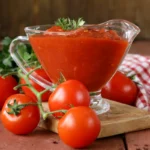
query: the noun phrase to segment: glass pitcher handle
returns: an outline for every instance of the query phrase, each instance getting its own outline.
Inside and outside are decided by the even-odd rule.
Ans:
[[[29,72],[26,68],[28,68],[29,67],[27,63],[28,62],[24,62],[26,61],[22,58],[21,57],[17,51],[17,48],[16,48],[19,43],[29,44],[29,41],[27,36],[19,36],[13,40],[10,45],[9,50],[11,56],[16,63],[22,71],[26,74]],[[36,77],[32,74],[28,77],[38,84],[44,88],[49,88],[51,92],[52,91],[53,91],[52,85],[53,85],[52,83],[46,80],[40,76],[35,75],[37,76]]]

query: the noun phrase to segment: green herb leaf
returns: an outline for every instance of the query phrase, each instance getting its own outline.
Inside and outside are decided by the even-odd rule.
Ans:
[[[12,58],[9,56],[3,59],[3,64],[8,67],[12,67],[13,66],[12,63]]]
[[[2,45],[8,47],[9,47],[10,44],[12,40],[10,37],[5,37],[2,41]]]
[[[55,23],[56,26],[60,26],[63,30],[74,30],[84,25],[85,23],[85,21],[81,18],[80,17],[77,21],[73,20],[69,19],[71,18],[59,18]]]
[[[18,67],[10,55],[9,51],[9,47],[12,40],[11,38],[7,37],[6,37],[2,40],[1,44],[2,42],[2,49],[0,51],[0,74],[1,76],[5,76],[5,74],[10,74],[15,72],[18,68]],[[33,51],[31,46],[27,44],[22,44],[24,43],[20,44],[16,47],[19,55],[21,58],[27,62],[27,64],[30,64],[30,66],[35,66],[39,65],[39,63],[35,54]],[[35,63],[32,63],[33,62]]]

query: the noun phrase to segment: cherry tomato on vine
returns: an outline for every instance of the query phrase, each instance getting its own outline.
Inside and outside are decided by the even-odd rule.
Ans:
[[[39,76],[47,80],[47,81],[51,81],[43,69],[38,69],[33,72],[33,73],[35,77],[38,76]],[[35,100],[37,100],[37,99],[34,93],[26,86],[22,86],[22,89],[25,94],[29,96]],[[34,80],[29,79],[30,82],[35,89],[39,92],[43,91],[45,89],[39,85],[33,81]],[[52,92],[48,91],[42,95],[42,101],[48,101],[48,99],[51,93]],[[21,85],[22,84],[26,84],[25,80],[22,78],[20,80]],[[31,68],[28,68],[28,70],[31,70]]]
[[[8,76],[4,78],[0,77],[0,110],[2,108],[5,102],[5,101],[10,95],[18,93],[19,92],[13,89],[16,85],[17,87],[17,81],[12,76]]]
[[[64,109],[68,109],[72,107],[73,106],[89,106],[90,104],[90,96],[88,91],[86,87],[80,82],[76,80],[69,80],[65,82],[64,82],[58,86],[55,90],[50,96],[48,101],[49,109],[52,111]],[[59,117],[63,115],[62,113],[55,113],[53,114],[55,117]]]
[[[102,97],[119,102],[126,104],[133,105],[136,100],[138,92],[138,89],[135,83],[129,78],[124,74],[118,71],[116,73],[110,81],[103,87],[101,92],[102,96]]]
[[[12,109],[8,106],[8,102],[11,106],[14,104],[14,100],[19,104],[31,103],[35,103],[35,101],[30,97],[26,95],[22,94],[15,94],[11,96],[6,100],[6,101],[2,109],[1,116],[1,120],[5,128],[11,132],[15,134],[27,134],[32,132],[37,126],[39,122],[40,118],[40,113],[38,107],[35,105],[30,105],[26,106],[20,110],[20,113],[16,114],[8,114],[12,112]]]
[[[101,127],[99,118],[98,117],[94,111],[89,107],[83,106],[79,106],[77,107],[76,107],[69,109],[65,115],[59,120],[58,127],[58,133],[62,141],[68,145],[74,148],[82,148],[86,147],[96,140],[96,139],[100,132]]]

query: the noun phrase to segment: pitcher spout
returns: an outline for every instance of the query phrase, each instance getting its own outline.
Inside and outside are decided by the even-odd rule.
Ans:
[[[125,39],[131,44],[135,38],[140,32],[140,28],[134,24],[126,20],[118,19],[112,19],[114,20],[110,20],[104,23],[103,26],[105,23],[105,27],[110,30],[110,29],[115,30],[118,34],[120,36]]]

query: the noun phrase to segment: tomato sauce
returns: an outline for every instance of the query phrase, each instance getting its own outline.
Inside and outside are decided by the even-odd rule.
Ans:
[[[50,78],[55,84],[58,80],[60,75],[60,72],[64,75],[67,80],[71,79],[75,79],[81,81],[87,87],[89,91],[95,91],[100,90],[103,85],[108,81],[115,72],[119,65],[125,53],[128,43],[126,40],[117,35],[116,31],[110,30],[108,31],[104,29],[83,29],[76,32],[76,33],[64,36],[65,35],[50,35],[46,34],[38,35],[34,35],[29,37],[30,42],[40,62]]]

